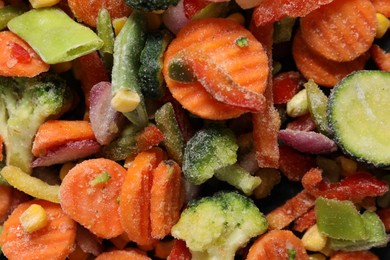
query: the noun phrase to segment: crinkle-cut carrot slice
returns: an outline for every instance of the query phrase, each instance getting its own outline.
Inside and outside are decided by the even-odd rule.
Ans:
[[[233,118],[249,111],[219,101],[206,91],[200,82],[178,82],[170,78],[169,73],[169,65],[179,52],[186,48],[193,46],[201,46],[202,56],[206,56],[211,59],[212,64],[218,64],[222,70],[226,72],[235,83],[252,92],[260,94],[264,92],[269,72],[268,63],[268,59],[262,46],[249,31],[239,24],[233,21],[221,18],[209,18],[191,22],[183,28],[169,46],[165,54],[163,73],[169,89],[176,100],[192,113],[204,118],[218,120]],[[241,38],[248,41],[241,47],[236,41]],[[207,77],[215,70],[207,71]],[[207,78],[202,81],[207,82],[213,79]]]
[[[124,231],[119,218],[119,199],[120,190],[126,176],[126,169],[114,161],[103,158],[97,158],[83,161],[72,168],[65,177],[60,187],[60,204],[64,211],[73,219],[91,231],[91,233],[103,238],[111,238],[120,235]]]
[[[382,14],[389,18],[390,18],[390,1],[386,0],[371,0],[377,12]]]
[[[305,42],[299,29],[294,37],[292,50],[293,58],[298,69],[306,79],[313,79],[316,84],[326,87],[333,87],[343,78],[354,71],[363,69],[370,56],[368,52],[364,53],[353,60],[344,62],[338,62],[331,60],[325,58],[313,51],[311,47]]]
[[[72,141],[91,140],[95,140],[95,136],[92,128],[90,122],[86,121],[78,120],[50,120],[42,124],[38,129],[34,139],[32,148],[32,152],[36,157],[40,157],[46,155],[48,151],[58,147]]]
[[[273,230],[259,237],[250,248],[246,260],[269,259],[292,259],[300,260],[309,259],[308,255],[304,246],[301,240],[292,232],[288,230]],[[294,257],[290,256],[294,255]]]
[[[260,5],[256,7],[253,13],[253,18],[257,26],[260,26],[272,23],[278,21],[287,16],[292,17],[300,17],[304,16],[323,5],[326,5],[334,0],[262,0]]]
[[[18,36],[12,32],[8,31],[2,31],[0,34],[0,75],[12,77],[12,76],[21,77],[33,77],[41,73],[48,71],[50,67],[50,65],[44,62],[36,52],[23,40]]]
[[[376,44],[373,44],[371,47],[370,52],[373,60],[380,70],[386,71],[390,71],[390,53],[386,52],[382,49]]]
[[[150,201],[152,182],[152,170],[157,167],[157,166],[163,158],[163,153],[161,149],[157,148],[151,148],[153,149],[139,153],[131,163],[127,171],[127,175],[120,192],[120,220],[125,231],[131,241],[135,242],[139,245],[144,246],[151,245],[154,241],[151,235],[150,206]]]
[[[3,254],[10,260],[15,259],[65,259],[74,248],[74,246],[76,235],[76,223],[61,209],[60,205],[43,200],[32,200],[23,203],[18,206],[9,217],[4,224],[2,233],[0,237],[0,246],[1,244]],[[32,233],[25,232],[21,224],[20,217],[23,212],[33,204],[37,204],[43,207],[48,217],[48,222],[46,226]]]
[[[7,217],[10,207],[11,209],[12,195],[12,191],[13,191],[11,186],[0,185],[0,223]]]
[[[320,55],[328,59],[339,62],[351,61],[368,51],[375,38],[377,25],[376,11],[370,0],[336,0],[331,3],[323,6],[300,19],[300,27],[303,39],[312,49]]]
[[[130,250],[115,250],[107,252],[105,252],[96,257],[95,260],[144,260],[152,260],[146,254],[141,252],[141,251],[133,249],[128,249]]]
[[[129,16],[131,12],[131,8],[122,0],[101,0],[97,1],[81,0],[69,0],[68,3],[70,9],[79,22],[83,22],[92,27],[96,27],[96,24],[99,11],[103,8],[107,9],[112,19],[118,18],[125,17]]]
[[[379,257],[374,254],[373,252],[367,250],[364,250],[360,251],[353,251],[349,252],[339,251],[330,256],[330,260],[350,260],[354,259],[365,260],[379,260]]]
[[[153,182],[151,190],[151,196],[150,201],[151,205],[150,209],[151,229],[151,236],[156,239],[161,239],[170,233],[172,227],[178,220],[180,216],[180,212],[184,199],[184,192],[181,177],[181,169],[179,165],[172,160],[166,160],[161,162],[152,172],[153,178]]]

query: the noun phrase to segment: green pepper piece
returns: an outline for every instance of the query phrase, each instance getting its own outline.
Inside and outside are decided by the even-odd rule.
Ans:
[[[133,123],[138,126],[143,127],[148,124],[148,117],[143,96],[141,92],[141,88],[138,73],[140,66],[140,55],[146,41],[146,33],[147,26],[145,17],[143,13],[138,11],[134,11],[127,19],[123,27],[114,42],[114,60],[112,72],[112,100],[111,104],[113,108],[122,113]]]
[[[285,42],[287,42],[291,40],[291,38],[296,18],[287,16],[283,18],[279,21],[275,22],[274,25],[273,40],[275,44]]]
[[[328,136],[332,135],[329,127],[327,119],[327,109],[328,99],[327,97],[313,80],[309,80],[308,82],[304,84],[306,91],[309,110],[310,113],[313,118],[316,125],[320,132]]]
[[[72,60],[92,52],[99,49],[103,46],[103,42],[91,29],[76,22],[69,17],[65,12],[58,8],[42,8],[38,9],[33,9],[19,16],[14,18],[8,22],[8,28],[28,43],[40,56],[47,64],[54,64]]]
[[[99,51],[99,52],[106,67],[109,71],[111,71],[113,63],[114,41],[114,31],[112,26],[110,12],[109,14],[108,10],[103,8],[99,11],[97,21],[97,35],[102,39],[104,43],[102,48]]]
[[[367,239],[367,234],[363,219],[351,201],[342,201],[334,199],[327,199],[319,196],[315,203],[315,212],[319,231],[332,238],[356,241],[360,240]]]
[[[22,14],[23,13],[28,10],[27,6],[23,4],[21,5],[9,5],[5,6],[2,8],[0,8],[0,30],[2,30],[6,28],[7,27],[7,23],[12,19]]]
[[[163,132],[164,136],[164,140],[163,142],[166,149],[167,149],[168,155],[181,165],[182,164],[184,149],[184,139],[175,116],[175,112],[171,103],[165,103],[162,107],[157,110],[155,114],[155,119],[157,127]]]

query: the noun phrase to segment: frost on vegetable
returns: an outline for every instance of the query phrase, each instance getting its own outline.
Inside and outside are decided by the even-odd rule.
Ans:
[[[183,212],[177,224],[173,226],[171,234],[176,238],[185,240],[192,254],[192,259],[222,259],[226,260],[233,259],[238,249],[245,246],[250,239],[264,233],[267,229],[268,225],[264,216],[249,198],[234,192],[220,192],[209,197],[205,197],[199,200],[190,202],[188,207]]]

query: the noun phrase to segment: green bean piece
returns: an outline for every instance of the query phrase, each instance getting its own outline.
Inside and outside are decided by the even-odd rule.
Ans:
[[[107,9],[101,9],[98,14],[97,23],[97,35],[102,39],[104,43],[102,48],[99,51],[100,54],[106,67],[109,71],[111,71],[113,63],[114,41],[115,39],[114,32],[111,21],[111,17]]]
[[[111,103],[114,109],[122,113],[134,124],[138,126],[146,126],[148,123],[148,117],[143,96],[141,92],[141,88],[138,73],[140,66],[140,55],[146,41],[146,29],[147,27],[146,20],[143,13],[134,10],[127,19],[125,24],[116,38],[114,42],[114,59],[112,73],[112,99]]]
[[[47,64],[54,64],[72,60],[97,50],[103,46],[103,41],[89,28],[71,19],[65,12],[58,8],[40,8],[38,9],[33,9],[14,18],[8,22],[8,28],[28,43],[40,56]]]
[[[8,5],[1,8],[0,9],[0,30],[2,30],[6,28],[7,27],[7,23],[12,19],[20,15],[26,11],[27,10],[27,6],[25,5]]]

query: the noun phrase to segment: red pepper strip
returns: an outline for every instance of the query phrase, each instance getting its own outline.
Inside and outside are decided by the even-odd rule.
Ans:
[[[316,223],[316,219],[315,212],[314,208],[313,208],[298,218],[294,221],[293,230],[300,232],[303,232],[310,228],[310,227]]]
[[[279,148],[280,159],[279,160],[279,169],[289,180],[294,181],[300,181],[307,171],[316,166],[316,160],[314,156],[307,155],[300,152],[294,149],[284,145],[281,145]]]
[[[387,192],[389,188],[387,183],[378,179],[370,173],[364,172],[357,172],[348,176],[337,183],[332,183],[323,179],[321,170],[317,168],[313,168],[304,175],[302,179],[302,184],[305,190],[306,190],[315,197],[324,197],[329,199],[348,200],[355,202],[361,202],[364,198],[380,196]]]
[[[137,135],[136,140],[137,149],[139,152],[148,150],[154,146],[156,146],[164,140],[164,136],[162,132],[154,125],[150,125],[146,127],[145,127],[142,132],[141,132]]]
[[[310,194],[307,191],[303,190],[287,201],[281,206],[275,209],[266,215],[267,220],[269,224],[269,230],[278,229],[282,229],[289,225],[293,221],[301,216],[306,213],[314,207],[315,201],[315,197]]]
[[[173,247],[167,259],[168,260],[191,260],[192,256],[184,241],[180,240],[175,240]]]
[[[300,83],[302,78],[299,72],[291,71],[287,71],[289,72],[283,72],[278,74],[273,77],[273,100],[274,104],[284,104],[288,102],[295,94],[297,94],[300,88]]]
[[[376,212],[382,221],[384,225],[386,233],[390,231],[390,208],[383,208],[381,209],[380,209]]]

